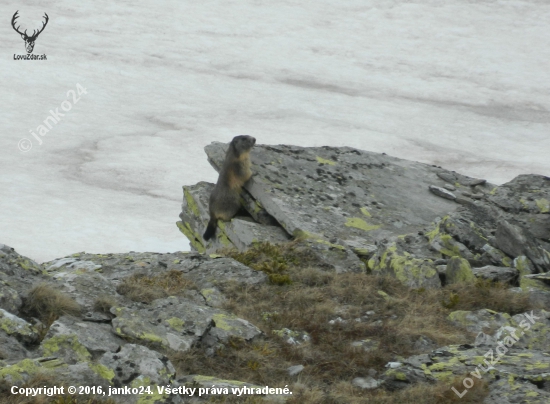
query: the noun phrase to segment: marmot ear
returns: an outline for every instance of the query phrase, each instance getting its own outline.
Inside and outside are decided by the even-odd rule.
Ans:
[[[236,141],[234,138],[230,144],[230,147],[232,147],[234,153],[237,158],[241,155],[240,154],[239,150],[236,145]]]

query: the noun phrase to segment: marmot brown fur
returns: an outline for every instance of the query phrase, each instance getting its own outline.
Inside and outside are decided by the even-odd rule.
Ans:
[[[210,197],[209,204],[210,219],[203,237],[206,242],[215,235],[218,219],[226,221],[231,220],[240,209],[240,195],[243,185],[249,180],[252,175],[250,167],[250,151],[256,141],[255,137],[247,136],[236,136],[232,140],[227,151],[224,163],[219,173],[219,177]]]

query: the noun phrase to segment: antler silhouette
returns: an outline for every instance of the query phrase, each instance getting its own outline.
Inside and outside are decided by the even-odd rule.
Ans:
[[[27,30],[24,32],[19,31],[20,25],[16,27],[16,20],[19,16],[18,11],[13,15],[11,23],[15,31],[19,33],[26,43],[26,48],[28,53],[32,53],[34,47],[34,43],[38,36],[43,31],[47,24],[49,20],[47,13],[45,13],[43,25],[38,31],[34,30],[31,36],[27,35]]]

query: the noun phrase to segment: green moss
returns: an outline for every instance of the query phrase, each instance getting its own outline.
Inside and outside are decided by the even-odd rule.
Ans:
[[[317,161],[322,164],[335,165],[336,165],[336,162],[322,158],[318,156],[316,156]]]
[[[357,228],[366,231],[370,231],[375,230],[381,227],[380,225],[375,225],[369,224],[362,219],[360,218],[352,217],[354,218],[348,218],[344,226]]]

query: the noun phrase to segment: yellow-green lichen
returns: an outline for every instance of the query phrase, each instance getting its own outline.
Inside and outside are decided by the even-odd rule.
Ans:
[[[57,356],[56,353],[63,349],[68,349],[76,353],[79,362],[84,361],[89,361],[92,357],[90,353],[85,346],[80,343],[77,336],[73,334],[74,335],[58,335],[43,341],[41,345],[44,356]]]
[[[228,322],[234,320],[232,321],[237,320],[239,319],[235,315],[218,313],[213,315],[212,318],[217,328],[219,328],[225,331],[233,331],[237,328]]]
[[[369,224],[362,219],[360,218],[352,217],[354,218],[348,218],[344,226],[357,228],[366,231],[370,231],[375,230],[381,227],[380,225],[375,225]]]
[[[189,223],[184,223],[179,220],[176,224],[178,228],[188,239],[191,244],[199,253],[205,253],[205,248],[200,241],[203,238],[197,233],[195,233]]]
[[[200,212],[198,207],[193,197],[187,188],[184,185],[183,190],[185,199],[187,203],[188,209],[194,214],[197,219],[200,218]]]
[[[90,362],[89,365],[90,369],[91,369],[99,376],[105,380],[107,380],[111,383],[113,380],[115,376],[115,374],[113,370],[99,363],[94,363]]]
[[[24,323],[22,319],[20,323],[5,316],[0,313],[0,329],[4,331],[9,335],[16,334],[20,336],[25,336],[30,338],[34,338],[37,334],[34,328],[30,324]]]
[[[437,273],[432,260],[426,259],[419,259],[411,257],[409,253],[405,252],[401,255],[397,255],[397,247],[394,244],[385,250],[381,257],[379,264],[377,266],[375,261],[369,260],[368,267],[374,271],[390,271],[399,280],[405,284],[410,284],[411,280],[421,283],[424,279],[436,277]]]
[[[333,160],[328,160],[318,156],[316,156],[317,161],[322,164],[335,165],[336,165],[336,162],[332,161]]]
[[[540,199],[536,199],[535,202],[541,213],[549,213],[550,211],[550,201],[544,198]]]
[[[360,210],[364,215],[368,217],[372,217],[372,216],[368,210],[364,207],[363,207],[361,208],[360,209]]]
[[[181,319],[176,317],[174,317],[167,319],[166,322],[170,327],[171,328],[176,331],[181,332],[183,331],[183,327],[185,323],[186,322]]]
[[[295,229],[293,233],[293,235],[294,239],[299,240],[303,240],[316,238],[320,238],[320,236],[314,233],[299,229]]]
[[[385,292],[380,290],[379,291],[378,289],[377,294],[383,298],[385,299],[383,300],[389,301],[393,299]]]
[[[130,384],[131,388],[144,388],[144,392],[138,396],[137,404],[153,404],[158,403],[165,402],[168,397],[168,394],[161,394],[156,387],[158,387],[153,383],[152,383],[150,378],[142,375],[141,375],[136,378]]]
[[[468,260],[458,257],[451,257],[447,265],[447,269],[446,278],[448,284],[464,282],[473,281],[477,278],[474,275]]]
[[[152,333],[143,332],[139,337],[140,340],[143,340],[155,343],[159,343],[164,344],[165,341],[159,336]]]
[[[501,261],[504,266],[507,267],[511,267],[512,265],[512,260],[508,257],[504,256]]]
[[[13,384],[24,381],[26,376],[30,376],[42,371],[41,365],[33,360],[29,359],[25,359],[12,365],[0,368],[0,380],[4,380],[9,383]]]
[[[484,236],[482,231],[474,222],[470,222],[470,227],[476,234],[478,236],[482,239],[486,241],[489,240],[485,237]]]

